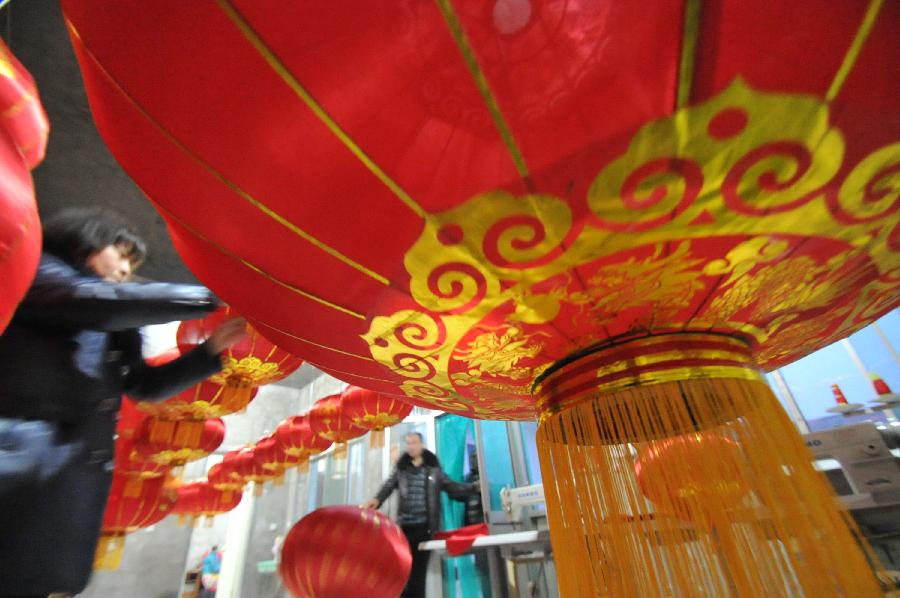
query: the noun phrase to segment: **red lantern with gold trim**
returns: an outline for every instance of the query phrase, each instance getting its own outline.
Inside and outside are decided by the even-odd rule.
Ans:
[[[112,485],[103,518],[100,538],[95,557],[95,569],[115,569],[119,567],[126,534],[154,524],[160,521],[171,512],[177,498],[175,491],[167,485],[168,477],[157,477],[144,480],[137,496],[126,496],[125,491],[129,478],[120,474],[114,474]]]
[[[224,351],[222,355],[223,367],[221,372],[211,377],[210,380],[224,386],[223,404],[232,407],[240,405],[246,406],[250,399],[253,388],[280,380],[299,368],[303,361],[265,339],[253,327],[248,326],[248,336]],[[183,351],[196,346],[208,339],[217,326],[226,320],[239,315],[227,306],[202,319],[184,321],[180,325],[176,336],[179,348]]]
[[[237,507],[243,495],[239,492],[223,491],[214,487],[206,480],[199,480],[183,484],[177,487],[177,500],[172,509],[172,513],[181,516],[192,516],[196,517],[203,516],[210,517],[230,511]]]
[[[248,396],[226,392],[226,387],[210,381],[203,381],[165,401],[153,403],[145,402],[139,404],[140,410],[164,419],[189,419],[200,420],[227,415],[239,412],[245,409],[258,393],[258,388],[252,388]]]
[[[342,394],[334,394],[320,399],[313,404],[307,414],[307,420],[313,433],[322,438],[336,444],[334,457],[339,458],[346,454],[346,444],[349,440],[366,434],[366,429],[353,424],[349,416],[342,410]]]
[[[762,375],[862,328],[900,304],[897,173],[900,169],[900,43],[900,2],[768,2],[661,0],[650,11],[640,2],[400,2],[279,3],[277,8],[244,0],[168,5],[138,1],[62,0],[98,127],[114,154],[166,217],[175,244],[192,271],[272,340],[338,378],[444,411],[482,419],[539,419],[538,440],[561,594],[565,596],[704,594],[880,595],[864,553]],[[633,487],[633,456],[621,447],[706,431],[727,425],[738,429],[747,482],[773,518],[773,542],[801,546],[802,560],[762,545],[724,551],[706,539],[695,543],[696,558],[669,558],[641,521],[648,503]],[[824,505],[801,516],[788,516],[795,503]],[[592,468],[575,472],[576,463],[592,450]],[[705,576],[698,559],[723,574]],[[254,91],[223,96],[222,88]],[[606,525],[609,514],[629,524]]]
[[[137,453],[144,459],[150,462],[172,466],[178,466],[205,457],[221,445],[225,435],[225,423],[221,418],[215,418],[201,421],[187,420],[161,420],[149,416],[143,422],[135,438],[134,447]]]
[[[411,403],[366,389],[350,385],[341,395],[341,409],[349,419],[352,424],[371,431],[371,447],[381,447],[384,443],[383,429],[401,422],[411,414],[413,407]]]
[[[227,452],[223,457],[222,461],[213,465],[207,473],[207,479],[214,487],[225,492],[241,492],[244,486],[247,482],[240,474],[238,470],[238,462],[240,458],[240,451],[233,450]]]
[[[41,253],[41,229],[30,170],[38,165],[44,157],[49,126],[32,77],[0,39],[0,278],[3,282],[3,290],[0,294],[0,334],[5,329],[17,306],[32,282]]]
[[[386,516],[377,511],[348,506],[330,506],[318,509],[299,520],[289,532],[283,543],[279,573],[286,587],[296,598],[344,598],[348,596],[366,596],[397,597],[403,589],[410,574],[412,559],[408,543],[401,529]]]
[[[274,479],[278,484],[282,480],[285,469],[299,463],[300,459],[287,453],[285,448],[274,434],[270,434],[259,439],[254,447],[254,458],[261,467],[274,473]]]
[[[332,445],[332,441],[322,437],[313,432],[306,415],[299,415],[289,417],[277,426],[275,434],[287,455],[296,460],[301,471],[308,471],[308,458],[326,450]]]
[[[265,468],[259,460],[257,460],[254,446],[240,448],[235,459],[235,474],[246,483],[254,482],[254,493],[257,497],[262,494],[265,483],[274,480],[280,474],[272,469]]]

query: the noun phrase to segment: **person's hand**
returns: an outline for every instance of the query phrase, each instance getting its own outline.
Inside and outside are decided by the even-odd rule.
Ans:
[[[359,505],[360,508],[365,509],[376,509],[378,506],[378,502],[376,498],[371,498],[364,502]]]
[[[240,317],[236,317],[225,321],[216,328],[207,340],[206,346],[212,355],[217,355],[248,336],[246,319]]]

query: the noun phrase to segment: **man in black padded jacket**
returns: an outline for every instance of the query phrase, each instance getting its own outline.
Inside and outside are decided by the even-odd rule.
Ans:
[[[362,508],[378,508],[395,490],[399,490],[398,522],[408,540],[413,559],[410,576],[402,596],[406,598],[424,598],[427,568],[430,552],[418,550],[419,543],[430,540],[433,532],[441,530],[440,492],[447,492],[454,500],[465,501],[468,495],[479,492],[478,484],[459,483],[452,480],[442,469],[436,455],[425,448],[421,434],[417,432],[406,434],[406,451],[398,460],[394,471],[378,492],[375,497],[363,503]]]
[[[216,298],[203,286],[127,281],[144,258],[144,243],[125,224],[107,213],[86,208],[63,211],[44,225],[44,251],[33,283],[0,340],[0,596],[45,596],[50,593],[78,593],[87,585],[112,477],[115,426],[123,392],[142,400],[163,400],[214,374],[221,368],[219,353],[244,336],[245,322],[238,318],[225,323],[203,345],[160,367],[150,367],[142,360],[140,326],[203,317],[218,306]]]

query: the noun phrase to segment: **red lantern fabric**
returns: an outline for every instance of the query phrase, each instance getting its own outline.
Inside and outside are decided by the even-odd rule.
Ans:
[[[342,394],[333,394],[314,402],[307,415],[307,420],[313,433],[322,438],[335,443],[345,443],[354,438],[364,435],[368,430],[353,424],[348,414],[342,410]]]
[[[230,451],[223,457],[223,461],[213,465],[207,473],[207,479],[212,486],[223,491],[241,491],[246,482],[239,476],[235,467],[236,451]]]
[[[316,434],[309,425],[309,421],[307,415],[298,415],[287,418],[277,426],[275,434],[287,454],[293,457],[311,456],[327,450],[331,446],[332,441]]]
[[[137,453],[144,459],[151,462],[168,465],[179,465],[205,457],[221,445],[225,435],[225,422],[219,418],[200,421],[180,420],[171,421],[148,417],[143,421],[135,438],[134,447]]]
[[[789,3],[665,0],[652,5],[623,2],[390,3],[353,1],[278,4],[238,0],[171,4],[138,1],[62,0],[98,128],[112,151],[158,206],[188,267],[273,341],[341,379],[442,410],[480,418],[531,419],[535,415],[534,383],[549,367],[604,342],[674,332],[713,332],[746,339],[762,368],[776,368],[848,335],[900,304],[898,195],[895,181],[900,164],[900,43],[900,3],[817,0]]]
[[[410,403],[363,388],[350,386],[341,395],[341,409],[353,425],[370,430],[381,430],[401,422],[411,414],[413,407]]]
[[[302,360],[273,344],[250,327],[246,338],[226,349],[223,353],[223,371],[210,379],[224,385],[230,380],[239,380],[251,386],[258,386],[275,382],[287,376],[302,365]],[[180,325],[176,336],[179,348],[184,351],[194,347],[208,339],[217,326],[226,320],[239,315],[227,306],[202,319],[184,321]]]
[[[399,596],[405,585],[411,569],[411,553],[404,534],[388,517],[374,510],[365,510],[350,506],[330,506],[315,510],[296,523],[285,539],[282,549],[279,573],[286,587],[296,598],[343,598],[347,596],[376,596],[388,598]]]
[[[128,480],[127,476],[114,474],[113,481],[103,520],[102,529],[106,532],[122,532],[126,533],[155,524],[171,513],[177,497],[174,491],[166,485],[167,477],[160,477],[144,480],[138,495],[132,497],[126,496],[125,489]]]
[[[141,402],[138,407],[143,411],[165,419],[205,419],[224,416],[241,411],[254,399],[258,392],[258,388],[252,388],[245,402],[240,397],[236,402],[234,397],[229,395],[223,386],[209,381],[203,381],[171,398],[161,402]]]
[[[178,515],[205,516],[210,517],[233,510],[240,503],[242,496],[241,492],[223,491],[215,488],[206,480],[199,480],[180,485],[176,490],[178,499],[172,509],[172,513]]]
[[[254,448],[254,457],[259,465],[265,469],[271,471],[278,476],[282,475],[285,468],[295,465],[301,460],[300,456],[288,454],[283,446],[275,435],[271,434],[264,437],[258,440]]]
[[[0,39],[0,278],[3,282],[3,291],[0,295],[0,334],[5,328],[32,281],[41,253],[41,230],[30,170],[39,164],[44,156],[49,126],[32,77]]]

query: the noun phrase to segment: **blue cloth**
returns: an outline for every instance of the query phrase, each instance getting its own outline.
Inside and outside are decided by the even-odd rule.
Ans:
[[[202,574],[216,574],[220,573],[221,565],[221,559],[217,551],[211,551],[206,557],[203,562]]]

